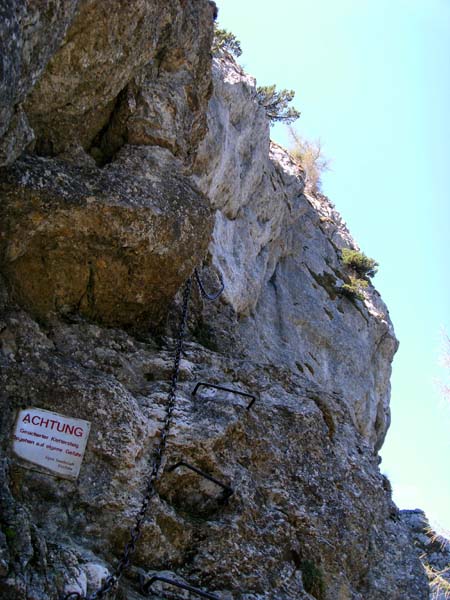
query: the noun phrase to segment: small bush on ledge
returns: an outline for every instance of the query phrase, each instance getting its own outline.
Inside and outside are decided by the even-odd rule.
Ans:
[[[373,259],[368,257],[363,253],[352,249],[344,248],[341,250],[342,254],[342,261],[344,265],[353,269],[359,276],[364,278],[369,277],[373,277],[376,273],[378,269],[378,263]]]
[[[343,265],[350,269],[352,274],[349,275],[349,281],[340,286],[338,291],[349,298],[354,299],[365,300],[364,291],[368,286],[369,282],[369,278],[374,276],[377,272],[378,264],[374,259],[368,257],[363,253],[353,249],[341,248],[341,257]]]
[[[364,289],[368,287],[368,280],[357,278],[359,277],[350,276],[350,283],[343,284],[340,288],[341,293],[348,297],[352,299],[356,298],[360,300],[364,300]]]
[[[287,124],[291,123],[300,117],[300,112],[289,104],[293,99],[295,95],[295,91],[285,89],[281,90],[277,90],[275,85],[271,85],[269,86],[261,86],[257,87],[257,91],[256,98],[258,102],[265,110],[268,118],[271,124],[278,122],[283,122]]]
[[[291,126],[289,130],[293,144],[289,151],[292,157],[300,163],[305,173],[305,183],[306,189],[311,191],[316,194],[321,193],[321,174],[325,171],[330,170],[330,160],[324,157],[322,151],[322,145],[320,140],[308,140],[302,136]]]
[[[214,38],[212,48],[212,52],[214,56],[218,56],[222,52],[227,52],[231,54],[236,57],[241,56],[242,52],[240,41],[236,37],[234,34],[224,29],[219,28],[217,24],[215,24],[214,33]]]

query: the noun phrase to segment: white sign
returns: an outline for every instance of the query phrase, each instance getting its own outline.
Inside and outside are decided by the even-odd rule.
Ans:
[[[35,465],[39,465],[63,478],[74,479],[78,477],[83,458],[90,429],[90,422],[84,420],[67,417],[50,411],[34,408],[29,408],[20,411],[17,418],[13,439],[13,451],[15,455]]]

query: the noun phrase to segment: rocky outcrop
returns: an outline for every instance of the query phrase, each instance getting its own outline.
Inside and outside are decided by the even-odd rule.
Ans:
[[[187,471],[164,472],[123,592],[125,598],[137,598],[139,573],[168,570],[224,598],[262,599],[347,598],[362,600],[425,598],[424,577],[415,565],[414,551],[387,492],[370,445],[354,429],[346,405],[338,394],[329,394],[304,376],[279,367],[228,358],[191,341],[186,349],[166,468],[184,458],[234,488],[233,497],[223,506],[220,489]],[[74,324],[57,322],[50,328],[39,327],[23,312],[9,312],[2,321],[3,362],[2,373],[3,406],[2,439],[8,440],[16,408],[27,404],[92,420],[92,434],[80,476],[76,483],[56,479],[10,464],[8,475],[8,492],[2,513],[2,531],[9,531],[8,553],[21,559],[9,561],[9,578],[2,588],[6,598],[21,598],[17,589],[27,589],[29,597],[53,598],[51,590],[64,580],[68,589],[93,589],[90,566],[107,567],[116,561],[139,505],[150,452],[161,426],[172,362],[171,344],[158,348],[151,339],[138,341],[121,331],[86,323]],[[238,396],[206,389],[191,397],[196,380],[229,385],[260,396],[249,413]],[[24,555],[15,545],[29,539]],[[313,585],[304,573],[314,572]],[[320,589],[320,593],[308,595],[305,590]]]
[[[78,312],[107,324],[136,325],[150,318],[156,324],[167,310],[167,303],[205,253],[212,225],[208,203],[187,175],[206,122],[206,107],[211,88],[210,53],[214,8],[208,1],[186,3],[181,11],[178,2],[116,2],[114,12],[104,2],[86,1],[69,10],[62,2],[52,9],[54,14],[64,13],[64,19],[53,32],[47,31],[52,22],[45,9],[37,17],[31,10],[26,16],[12,15],[4,22],[23,31],[23,84],[16,87],[33,128],[37,153],[58,154],[58,158],[24,157],[3,171],[0,240],[3,272],[15,299],[42,320],[54,313],[70,314]],[[51,37],[51,44],[31,62],[26,50],[33,43],[37,48],[44,33]],[[27,20],[37,20],[37,32],[28,40]],[[153,102],[158,95],[172,103],[170,107]],[[13,145],[22,152],[21,138],[17,135]],[[30,85],[39,81],[25,99]],[[15,82],[5,79],[5,87]],[[13,151],[7,162],[17,157]]]
[[[94,166],[80,166],[60,160],[29,156],[18,160],[9,168],[3,170],[0,186],[3,198],[0,208],[0,247],[2,267],[14,297],[40,319],[44,319],[55,313],[69,315],[78,313],[107,324],[135,326],[150,319],[156,323],[164,314],[164,309],[205,251],[211,225],[210,211],[206,200],[183,173],[183,164],[165,149],[127,146],[113,163],[101,170]]]
[[[12,10],[2,26],[14,36],[7,47],[18,48],[11,68],[3,70],[12,90],[1,107],[8,119],[23,118],[24,127],[3,129],[0,220],[0,596],[6,600],[55,600],[65,593],[92,594],[117,564],[142,501],[142,494],[165,419],[183,282],[207,256],[201,275],[208,289],[221,274],[227,290],[217,303],[206,303],[195,290],[170,435],[157,486],[133,560],[112,597],[133,600],[143,598],[139,576],[168,575],[212,592],[223,600],[424,600],[429,596],[426,575],[391,497],[387,480],[379,473],[377,451],[389,426],[389,365],[397,345],[386,308],[372,286],[362,300],[344,298],[338,289],[349,277],[340,260],[340,248],[356,246],[337,212],[325,197],[305,193],[303,169],[271,141],[265,113],[255,100],[255,84],[225,53],[214,61],[212,83],[210,47],[215,9],[208,0],[114,2],[114,10],[100,0],[54,1]],[[32,407],[91,422],[91,431],[78,480],[61,479],[16,458],[11,437],[19,410]],[[199,380],[257,395],[250,411],[242,396],[212,388],[192,391]],[[185,468],[170,470],[179,460],[191,463],[234,491],[229,498],[215,482]],[[153,597],[180,598],[171,587],[160,583]],[[40,47],[35,58],[26,49]]]
[[[212,264],[222,272],[226,286],[225,299],[234,317],[231,327],[219,317],[220,329],[236,340],[232,348],[263,362],[285,365],[312,378],[327,390],[342,393],[357,428],[376,448],[380,448],[390,421],[389,408],[391,363],[397,344],[387,309],[376,290],[371,286],[364,302],[350,300],[339,294],[339,287],[349,279],[340,259],[340,247],[357,247],[341,218],[326,197],[305,194],[302,170],[283,149],[269,141],[269,127],[264,111],[255,100],[255,82],[225,55],[214,62],[215,93],[210,105],[208,134],[198,158],[199,184],[218,210],[210,250]]]
[[[194,123],[204,118],[203,106],[209,90],[209,50],[212,35],[211,22],[214,8],[206,2],[188,2],[181,11],[178,0],[163,3],[144,0],[136,2],[116,1],[113,8],[101,0],[80,1],[78,12],[59,51],[52,58],[48,68],[27,100],[25,107],[37,136],[37,147],[43,152],[57,154],[74,145],[80,145],[85,149],[94,146],[97,152],[110,153],[102,134],[107,131],[116,111],[120,113],[120,120],[125,121],[124,137],[131,133],[130,143],[152,144],[148,137],[163,137],[168,124],[160,121],[162,115],[175,120],[178,126],[174,129],[181,145],[185,127],[190,130]],[[157,96],[166,106],[154,106]],[[166,83],[167,73],[171,73],[170,84]],[[183,96],[184,102],[177,101],[177,95]]]
[[[430,583],[431,597],[432,600],[447,600],[450,594],[450,540],[434,532],[422,510],[418,509],[414,510],[403,510],[399,512],[402,520],[410,531],[415,547],[425,569]]]
[[[49,60],[60,45],[76,11],[78,0],[45,0],[38,3],[19,0],[5,0],[0,7],[0,53],[2,64],[0,83],[0,165],[8,164],[17,158],[34,138],[34,133],[29,124],[28,118],[22,107],[23,102],[42,74]]]
[[[89,149],[98,161],[110,160],[112,153],[125,143],[172,146],[185,155],[192,155],[205,130],[205,109],[210,91],[210,49],[212,38],[211,24],[216,8],[211,2],[178,1],[162,2],[115,0],[113,6],[100,0],[47,0],[38,4],[9,0],[2,6],[1,35],[3,68],[0,86],[0,165],[9,164],[34,140],[37,151],[42,154],[52,155]]]

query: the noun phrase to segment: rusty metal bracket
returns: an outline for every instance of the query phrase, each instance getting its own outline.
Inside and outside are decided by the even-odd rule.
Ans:
[[[167,469],[167,472],[172,472],[181,467],[185,467],[189,469],[198,474],[204,478],[212,482],[223,489],[224,495],[224,499],[228,499],[234,492],[232,488],[207,473],[202,471],[196,467],[184,461],[180,461]]]
[[[218,271],[218,276],[220,283],[220,288],[218,292],[209,295],[204,286],[197,269],[195,269],[194,272],[195,278],[197,282],[201,294],[205,299],[209,301],[213,301],[220,297],[223,292],[225,287],[222,276]]]
[[[148,579],[148,581],[144,582],[144,576],[141,575],[141,583],[140,587],[143,594],[147,595],[151,592],[151,588],[154,583],[158,581],[165,583],[196,594],[202,598],[206,598],[210,600],[221,600],[218,596],[204,591],[200,589],[184,583],[171,579],[167,577],[159,576],[153,576]]]
[[[198,390],[201,386],[206,387],[212,388],[225,391],[239,395],[245,397],[251,398],[250,402],[245,409],[250,410],[257,398],[256,395],[244,392],[234,389],[219,385],[205,382],[198,382],[193,390],[191,396],[195,396]]]

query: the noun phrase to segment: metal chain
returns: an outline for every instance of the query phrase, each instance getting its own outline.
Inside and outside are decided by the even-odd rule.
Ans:
[[[101,599],[117,585],[124,571],[130,566],[131,558],[135,552],[137,543],[142,533],[142,526],[145,519],[150,502],[155,493],[155,485],[160,469],[167,444],[167,438],[169,434],[175,405],[181,359],[187,322],[189,303],[192,285],[192,279],[190,278],[186,281],[183,293],[182,313],[180,319],[170,387],[167,399],[165,419],[158,443],[154,451],[152,470],[148,478],[141,507],[136,516],[135,522],[131,530],[129,540],[125,546],[121,557],[113,573],[107,577],[101,587],[92,594],[85,597],[85,600],[94,600]],[[84,598],[80,593],[72,592],[63,596],[63,600],[72,600]]]
[[[201,279],[197,267],[194,271],[195,277],[201,296],[208,301],[214,301],[221,296],[224,290],[224,283],[223,278],[219,270],[217,273],[217,276],[219,280],[220,287],[216,292],[212,293],[208,293],[205,288]]]

